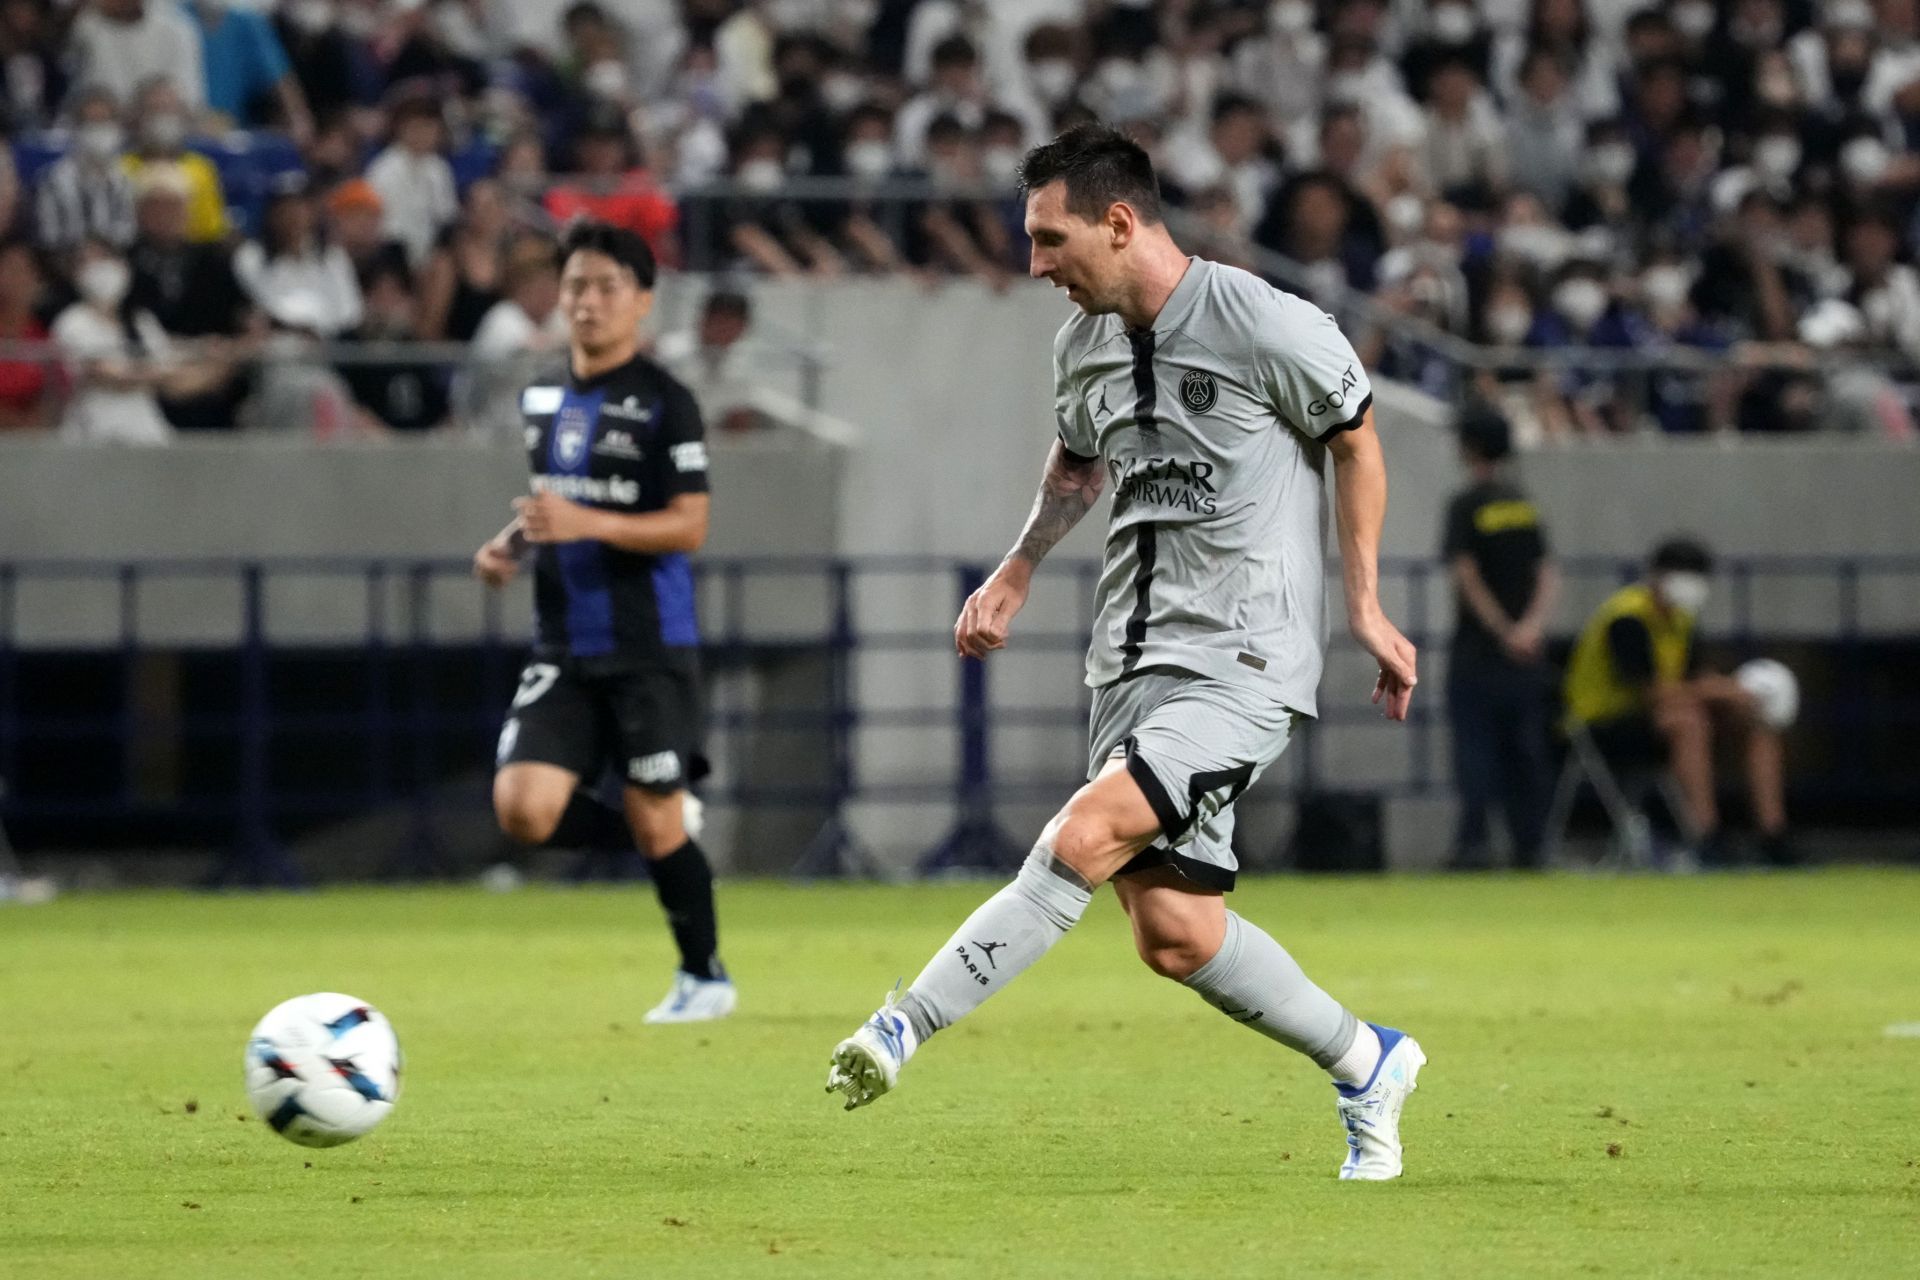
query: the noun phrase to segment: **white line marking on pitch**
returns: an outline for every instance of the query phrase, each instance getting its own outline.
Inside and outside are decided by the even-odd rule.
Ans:
[[[1884,1029],[1884,1036],[1891,1038],[1911,1038],[1920,1039],[1920,1022],[1888,1024]]]

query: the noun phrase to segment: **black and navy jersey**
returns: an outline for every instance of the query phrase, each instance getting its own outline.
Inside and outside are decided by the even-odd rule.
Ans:
[[[696,403],[686,387],[650,360],[639,357],[597,377],[531,385],[522,394],[521,405],[533,487],[591,507],[626,514],[660,511],[677,495],[708,491],[708,464],[703,427]],[[580,658],[616,658],[642,661],[689,649],[699,642],[691,568],[685,554],[634,554],[592,540],[539,546],[535,563],[535,597],[539,648]]]

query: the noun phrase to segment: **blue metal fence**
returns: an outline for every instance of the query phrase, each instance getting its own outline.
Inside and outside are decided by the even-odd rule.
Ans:
[[[103,737],[126,748],[142,728],[133,686],[140,656],[181,646],[152,642],[142,625],[140,595],[149,583],[196,579],[237,584],[240,609],[233,628],[237,695],[230,710],[191,709],[178,720],[181,734],[227,741],[237,762],[230,788],[174,798],[173,810],[230,823],[233,853],[212,872],[215,881],[292,882],[298,874],[277,840],[286,822],[409,804],[411,837],[388,863],[393,874],[431,874],[447,865],[437,841],[439,778],[462,770],[483,779],[525,637],[507,632],[499,593],[485,593],[475,636],[479,677],[468,700],[438,706],[429,692],[442,645],[433,632],[429,607],[435,585],[471,583],[465,560],[328,557],[107,562],[0,560],[0,782],[17,777],[27,754],[64,738]],[[993,734],[1011,728],[1077,729],[1085,724],[1087,694],[1076,680],[1098,565],[1082,561],[1048,565],[1051,593],[1071,578],[1077,603],[1072,627],[1019,629],[1019,650],[1060,655],[1059,698],[1044,705],[995,707],[991,687],[994,663],[952,660],[951,695],[900,708],[863,705],[857,667],[863,655],[951,653],[951,610],[904,627],[862,626],[862,596],[882,579],[950,584],[954,606],[982,580],[989,566],[934,557],[786,558],[712,558],[700,564],[709,656],[719,669],[749,663],[759,650],[811,651],[827,658],[818,705],[720,710],[710,719],[716,755],[726,759],[753,732],[784,729],[817,732],[827,745],[827,766],[818,785],[778,785],[728,772],[710,800],[732,805],[817,807],[829,817],[795,869],[818,874],[860,872],[870,864],[845,817],[852,801],[952,801],[956,825],[922,860],[926,870],[1002,864],[1021,850],[994,821],[995,803],[1063,798],[1079,780],[1078,759],[1064,760],[1057,777],[996,777]],[[116,644],[127,689],[116,711],[28,710],[23,706],[20,595],[24,583],[115,583]],[[358,707],[291,711],[269,678],[278,649],[269,628],[267,592],[273,579],[290,575],[358,582],[365,595],[364,633],[345,649],[361,662],[365,693]],[[1863,607],[1869,595],[1912,600],[1920,580],[1920,556],[1736,558],[1721,566],[1730,602],[1721,636],[1735,657],[1758,652],[1757,592],[1768,582],[1802,578],[1832,587],[1834,606],[1824,642],[1855,652],[1870,638]],[[1432,672],[1445,650],[1451,614],[1444,568],[1429,560],[1395,559],[1383,564],[1383,589]],[[949,777],[881,783],[861,776],[856,736],[867,728],[943,735],[953,751]],[[358,744],[359,786],[314,789],[274,781],[275,740],[295,731],[341,735]],[[1418,795],[1446,788],[1440,682],[1429,680],[1413,706],[1403,775],[1368,789]],[[1843,753],[1863,749],[1869,727],[1920,723],[1914,706],[1843,684],[1808,717],[1828,722]],[[129,775],[115,794],[73,801],[16,788],[0,793],[0,821],[132,817],[143,810]],[[1328,698],[1319,725],[1281,767],[1282,778],[1302,792],[1320,788],[1324,771],[1318,737],[1332,728],[1379,722],[1359,697]],[[786,629],[748,615],[751,589],[777,579],[819,592],[823,623]],[[1578,594],[1634,578],[1635,562],[1584,558],[1563,565]],[[389,606],[396,583],[403,605],[397,618]],[[1861,766],[1843,757],[1835,776]]]

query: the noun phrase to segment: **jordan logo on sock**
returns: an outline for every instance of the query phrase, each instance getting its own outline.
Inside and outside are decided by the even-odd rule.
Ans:
[[[1008,944],[1000,942],[982,942],[975,940],[973,945],[981,950],[982,955],[989,963],[990,967],[997,969],[997,963],[993,959],[993,952]]]

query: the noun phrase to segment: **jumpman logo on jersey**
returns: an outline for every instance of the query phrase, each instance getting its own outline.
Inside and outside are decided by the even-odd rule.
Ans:
[[[997,969],[997,962],[993,961],[992,952],[1008,944],[1001,942],[982,942],[975,940],[972,944],[981,951],[983,957],[988,961],[991,968]]]
[[[1106,398],[1106,389],[1103,383],[1100,389],[1100,400],[1094,410],[1095,416],[1107,415],[1111,412],[1108,406]]]

